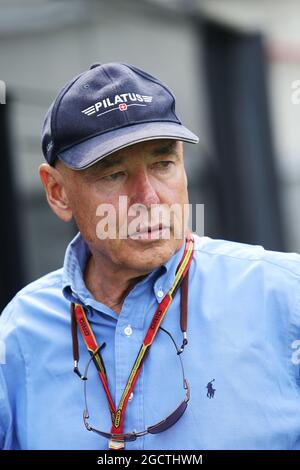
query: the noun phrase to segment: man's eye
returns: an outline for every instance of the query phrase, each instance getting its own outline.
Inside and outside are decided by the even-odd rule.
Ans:
[[[104,177],[103,179],[107,181],[115,181],[119,178],[124,175],[124,172],[120,171],[121,172],[116,172],[111,174]]]
[[[170,167],[173,163],[172,161],[162,161],[155,163],[155,165],[154,166],[159,169],[166,169]]]

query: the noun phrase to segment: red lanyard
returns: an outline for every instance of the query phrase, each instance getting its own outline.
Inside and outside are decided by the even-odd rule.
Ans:
[[[116,409],[109,389],[107,376],[104,364],[99,347],[87,318],[84,307],[78,304],[71,304],[72,318],[72,327],[73,349],[74,360],[76,372],[78,373],[77,365],[79,358],[78,343],[75,339],[76,329],[76,324],[78,325],[87,349],[94,358],[95,364],[108,401],[112,422],[111,434],[122,434],[127,403],[136,383],[144,361],[154,340],[158,330],[165,315],[179,287],[187,273],[192,259],[194,248],[194,240],[190,233],[187,238],[183,255],[176,271],[175,280],[173,285],[158,306],[144,339],[133,366],[119,404],[118,408]],[[186,325],[183,325],[181,320],[181,327],[185,329],[183,334],[185,339]],[[110,448],[117,448],[111,440],[110,441]],[[118,441],[118,448],[121,446]]]

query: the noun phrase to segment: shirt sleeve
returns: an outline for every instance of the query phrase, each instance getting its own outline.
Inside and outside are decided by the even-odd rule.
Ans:
[[[297,285],[295,289],[296,300],[294,306],[291,311],[290,318],[289,338],[290,354],[290,358],[289,363],[292,370],[292,376],[294,385],[297,392],[298,400],[299,414],[298,412],[299,422],[298,428],[299,430],[298,437],[292,446],[292,450],[300,450],[300,279],[298,279]]]
[[[18,336],[18,320],[15,314],[19,307],[17,300],[13,300],[8,305],[0,316],[0,344],[1,348],[0,367],[0,449],[7,450],[12,450],[24,448],[21,442],[26,443],[27,434],[26,429],[27,420],[26,411],[27,390],[26,373],[26,367],[19,343]]]
[[[0,368],[0,450],[7,450],[12,449],[12,420],[11,411],[8,398],[7,389],[2,369],[3,365],[1,363]]]

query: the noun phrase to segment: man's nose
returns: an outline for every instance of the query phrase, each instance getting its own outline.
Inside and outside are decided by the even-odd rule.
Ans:
[[[152,183],[146,170],[142,168],[140,171],[136,172],[132,179],[130,190],[130,196],[131,204],[142,204],[146,206],[153,204],[161,203],[159,197]]]

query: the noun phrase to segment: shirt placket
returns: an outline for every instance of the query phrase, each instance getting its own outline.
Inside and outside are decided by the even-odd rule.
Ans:
[[[115,394],[117,407],[119,404],[130,373],[135,360],[143,341],[145,333],[144,329],[145,317],[145,312],[149,303],[149,295],[151,290],[145,286],[137,286],[126,298],[119,316],[116,328],[115,337],[115,365],[116,387]],[[140,431],[144,430],[143,381],[143,370],[142,370],[127,405],[126,409],[124,427],[124,432]],[[126,443],[125,449],[142,449],[144,437],[140,437],[136,441]],[[146,291],[149,290],[148,296]]]

